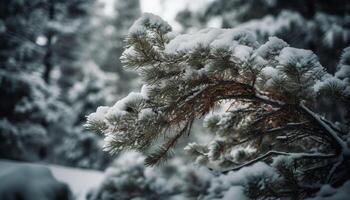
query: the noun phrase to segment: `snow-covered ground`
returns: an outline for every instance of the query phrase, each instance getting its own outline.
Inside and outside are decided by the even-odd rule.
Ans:
[[[47,166],[51,170],[53,177],[59,181],[67,184],[70,188],[74,196],[78,200],[82,200],[86,199],[86,195],[90,189],[95,188],[102,182],[104,176],[103,172],[96,171],[92,170],[87,170],[67,167],[55,165],[35,164],[29,164],[32,168],[40,170],[45,169]],[[11,169],[22,164],[28,164],[26,163],[7,160],[0,160],[0,168],[3,173],[7,169]],[[0,180],[0,186],[2,181],[5,186],[4,180]],[[18,182],[22,181],[18,179]],[[0,177],[2,174],[0,172]],[[32,176],[27,176],[30,177]]]
[[[77,200],[84,200],[86,196],[90,189],[95,188],[97,188],[101,183],[104,177],[104,176],[103,172],[101,172],[93,170],[89,170],[74,168],[67,167],[55,165],[49,165],[48,167],[50,168],[55,178],[60,181],[68,184],[70,188],[75,196]]]

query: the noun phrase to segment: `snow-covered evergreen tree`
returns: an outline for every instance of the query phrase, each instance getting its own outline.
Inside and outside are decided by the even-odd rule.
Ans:
[[[99,169],[104,169],[110,162],[110,157],[105,153],[97,150],[101,148],[101,137],[83,129],[81,125],[85,119],[85,114],[94,111],[98,105],[103,104],[111,105],[112,99],[117,97],[116,92],[116,84],[118,79],[116,78],[115,74],[108,74],[101,70],[94,62],[90,61],[89,63],[85,63],[83,68],[79,69],[83,80],[75,79],[74,83],[65,94],[66,95],[65,102],[70,106],[70,121],[64,121],[65,126],[58,126],[52,127],[51,131],[54,133],[61,133],[59,134],[52,134],[51,137],[53,148],[50,157],[50,161],[59,164],[79,167]]]
[[[96,9],[93,25],[92,39],[87,42],[94,43],[90,55],[96,63],[103,70],[107,72],[116,74],[119,78],[118,82],[116,84],[118,95],[125,95],[131,90],[139,86],[139,81],[136,80],[137,76],[134,72],[124,70],[119,59],[123,52],[123,48],[125,44],[124,39],[128,33],[128,29],[132,24],[141,14],[139,0],[131,0],[127,1],[119,0],[114,0],[112,4],[112,14],[107,15],[103,15],[103,10]]]
[[[56,123],[63,118],[67,110],[65,105],[57,100],[58,92],[57,87],[48,85],[44,82],[43,75],[45,68],[43,61],[47,50],[42,46],[44,42],[42,36],[45,31],[45,11],[43,7],[42,1],[32,1],[28,2],[20,1],[1,1],[0,34],[0,84],[1,98],[0,113],[1,157],[26,160],[36,160],[44,158],[47,153],[47,145],[48,139],[47,127]]]
[[[327,73],[324,67],[319,63],[318,58],[312,51],[290,47],[286,42],[276,37],[271,37],[263,43],[258,42],[256,35],[244,29],[204,29],[192,34],[179,34],[172,32],[170,25],[157,16],[146,13],[132,25],[129,31],[126,48],[121,59],[126,68],[132,68],[139,73],[143,81],[144,85],[139,93],[133,92],[110,107],[99,107],[96,112],[88,115],[86,127],[105,136],[104,149],[113,154],[125,150],[136,150],[146,153],[145,164],[153,166],[162,163],[167,157],[180,138],[190,134],[193,121],[204,117],[204,125],[215,135],[209,144],[190,143],[185,149],[194,158],[195,162],[216,171],[228,174],[227,182],[240,185],[244,188],[232,188],[229,184],[212,190],[215,199],[223,196],[219,189],[253,198],[280,198],[287,197],[297,199],[309,197],[316,193],[324,183],[337,187],[350,179],[348,171],[350,151],[349,146],[349,127],[331,122],[314,112],[313,107],[321,94],[332,94],[333,100],[349,104],[350,95],[348,49],[345,50],[337,71],[334,75]],[[235,177],[234,172],[238,171],[252,178],[245,178],[243,182],[238,179],[246,176]]]
[[[106,171],[105,174],[105,179],[99,187],[89,193],[87,199],[92,200],[118,200],[141,199],[147,200],[168,199],[196,199],[205,195],[206,191],[209,187],[210,181],[213,176],[208,170],[202,168],[198,169],[186,167],[182,161],[175,158],[161,168],[146,168],[143,162],[144,157],[142,154],[135,152],[127,152],[120,155]]]
[[[94,110],[98,105],[111,103],[111,97],[115,98],[112,84],[115,84],[115,78],[104,74],[89,58],[89,47],[94,44],[88,44],[88,33],[91,27],[88,22],[93,1],[68,1],[36,0],[27,2],[26,1],[0,1],[0,64],[0,90],[1,94],[0,117],[0,158],[24,160],[43,160],[60,164],[91,168],[105,168],[108,159],[105,154],[99,151],[101,138],[95,134],[89,133],[81,127],[85,114]]]
[[[60,90],[59,100],[63,102],[70,108],[69,119],[63,122],[64,126],[53,126],[49,127],[50,134],[50,145],[54,146],[50,150],[49,161],[58,164],[88,168],[104,169],[109,161],[108,156],[102,152],[96,151],[100,146],[100,137],[82,129],[81,125],[87,112],[95,109],[100,104],[110,104],[112,98],[116,98],[117,86],[116,88],[117,74],[112,74],[108,75],[99,68],[92,57],[93,50],[97,45],[93,39],[97,33],[94,23],[93,12],[95,8],[95,1],[91,0],[87,1],[71,1],[55,2],[54,6],[56,10],[55,15],[51,22],[53,31],[54,40],[51,45],[51,56],[53,68],[50,78],[51,84],[57,84]]]

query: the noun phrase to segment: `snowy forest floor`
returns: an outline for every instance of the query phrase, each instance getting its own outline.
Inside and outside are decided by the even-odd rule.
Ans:
[[[72,193],[73,193],[74,199],[79,200],[85,200],[88,193],[92,189],[97,188],[102,182],[104,176],[103,172],[92,170],[88,170],[68,167],[56,165],[49,165],[38,163],[30,163],[30,165],[37,169],[45,169],[46,167],[51,171],[54,178],[61,182],[66,183],[69,187]],[[5,170],[5,173],[8,169],[12,169],[22,164],[26,164],[28,163],[6,160],[0,160],[0,170],[1,168],[0,178]],[[19,186],[20,185],[23,184],[23,178],[28,177],[26,178],[31,178],[30,174],[26,174],[25,177],[16,177],[12,177],[16,183],[17,180]]]

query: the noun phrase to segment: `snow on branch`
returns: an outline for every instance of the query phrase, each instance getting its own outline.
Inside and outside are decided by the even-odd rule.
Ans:
[[[268,158],[280,155],[314,159],[331,159],[340,152],[347,156],[349,151],[345,141],[333,127],[308,109],[303,102],[314,104],[321,92],[323,83],[335,78],[342,82],[342,89],[346,89],[349,79],[345,78],[348,64],[344,60],[335,76],[328,74],[323,66],[319,63],[318,58],[312,51],[290,47],[287,43],[276,37],[270,37],[266,43],[260,44],[254,34],[242,29],[205,29],[189,34],[172,33],[170,25],[157,16],[145,13],[130,29],[126,40],[127,44],[121,59],[124,66],[138,72],[144,82],[143,93],[132,93],[111,107],[102,107],[88,117],[86,126],[105,135],[106,150],[114,153],[129,149],[141,151],[147,154],[146,164],[153,165],[161,162],[175,145],[179,138],[189,134],[192,122],[205,116],[205,126],[216,136],[210,144],[200,145],[190,145],[186,148],[196,161],[208,166],[214,166],[218,169],[239,169]],[[347,99],[346,92],[339,93],[342,99]],[[158,149],[155,144],[159,142],[163,144]]]
[[[249,161],[243,164],[228,170],[226,170],[220,173],[227,173],[230,171],[236,171],[241,169],[244,167],[246,167],[258,162],[266,159],[272,156],[280,155],[284,156],[288,156],[294,159],[299,159],[306,158],[311,159],[309,158],[316,159],[326,159],[335,157],[337,155],[332,154],[328,154],[312,153],[311,154],[305,153],[293,153],[274,151],[269,151],[264,154],[255,158],[255,159]]]

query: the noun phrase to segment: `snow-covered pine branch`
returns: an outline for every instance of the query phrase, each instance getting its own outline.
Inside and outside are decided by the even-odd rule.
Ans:
[[[131,93],[111,107],[101,107],[87,117],[86,127],[105,135],[105,150],[114,153],[131,149],[144,152],[148,155],[147,164],[152,165],[159,164],[180,137],[190,134],[190,127],[194,120],[204,117],[204,125],[217,135],[217,140],[207,145],[190,144],[186,150],[194,156],[198,162],[219,171],[250,165],[262,160],[269,163],[273,157],[280,154],[270,152],[286,152],[285,156],[297,154],[304,155],[327,155],[325,156],[301,156],[301,159],[293,159],[299,156],[289,156],[297,166],[294,173],[302,169],[323,165],[326,172],[332,171],[334,164],[338,168],[346,168],[349,164],[349,134],[333,130],[333,126],[326,123],[314,112],[307,107],[317,102],[317,97],[325,93],[334,94],[336,100],[349,101],[349,90],[350,68],[347,49],[344,54],[340,66],[334,76],[326,72],[325,68],[320,64],[316,55],[312,51],[290,47],[287,43],[277,37],[270,37],[267,42],[260,44],[253,33],[236,29],[220,29],[208,28],[192,34],[179,34],[172,32],[169,24],[153,14],[146,13],[131,27],[126,40],[128,44],[121,58],[125,66],[138,72],[145,83],[140,93]],[[330,184],[345,182],[341,175],[347,172],[339,169]],[[324,183],[326,178],[319,174],[309,180]],[[165,144],[156,149],[155,141],[161,140]],[[302,180],[307,175],[293,174],[299,177],[296,181]],[[342,159],[342,163],[337,162],[338,157]],[[286,174],[281,172],[280,175],[286,178]]]

